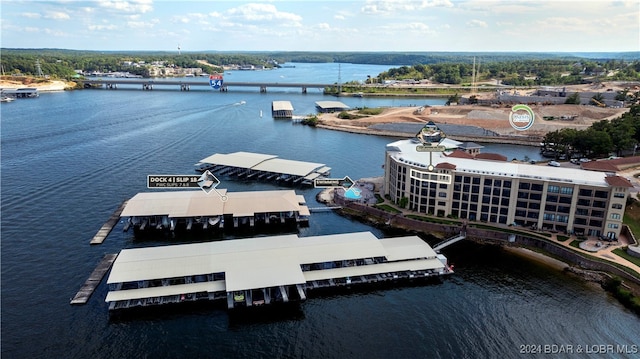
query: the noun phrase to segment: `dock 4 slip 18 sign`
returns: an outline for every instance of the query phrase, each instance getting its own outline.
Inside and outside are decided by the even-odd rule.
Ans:
[[[220,89],[223,85],[223,76],[219,74],[213,74],[209,76],[209,80],[210,86],[214,89]]]
[[[534,113],[530,107],[524,104],[520,104],[512,107],[512,111],[509,115],[509,121],[512,127],[517,130],[522,131],[529,129],[533,125],[535,117]]]

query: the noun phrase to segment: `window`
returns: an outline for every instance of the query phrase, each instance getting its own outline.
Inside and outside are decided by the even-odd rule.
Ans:
[[[618,229],[619,227],[619,225],[614,223],[610,223],[609,225],[608,223],[608,228],[614,229]]]
[[[567,194],[569,195],[573,194],[573,188],[571,187],[562,187],[560,192],[563,194]]]
[[[589,197],[592,196],[592,190],[584,189],[580,189],[579,194],[581,196]]]
[[[541,184],[532,184],[531,189],[533,191],[542,191],[543,189],[543,185]]]
[[[621,205],[623,204],[615,203],[613,205],[612,203],[612,208],[615,209],[622,209],[623,206]]]
[[[595,195],[594,196],[598,198],[608,198],[608,192],[604,191],[595,191]]]
[[[438,196],[442,198],[446,198],[447,197],[447,193],[442,191],[438,193]]]
[[[554,195],[547,195],[546,201],[549,202],[558,202],[558,196]]]
[[[480,178],[478,177],[474,177],[473,180],[473,184],[479,185],[480,183]]]
[[[614,214],[611,214],[611,219],[614,219],[619,220],[621,217],[621,215],[616,213],[612,213]]]
[[[588,214],[588,210],[587,209],[583,209],[579,208],[580,209],[576,209],[576,215],[585,216],[589,215]]]
[[[530,184],[528,183],[520,183],[519,185],[519,189],[524,190],[529,190],[530,188]]]
[[[625,193],[619,192],[615,192],[614,195],[615,198],[625,198]]]
[[[490,179],[485,179],[484,181],[484,185],[487,186],[491,186],[492,184],[492,180]]]
[[[581,206],[587,206],[587,207],[591,205],[591,201],[589,200],[583,199],[579,199],[577,204]]]
[[[549,185],[548,188],[548,192],[553,193],[559,193],[560,189],[559,186],[553,185]]]

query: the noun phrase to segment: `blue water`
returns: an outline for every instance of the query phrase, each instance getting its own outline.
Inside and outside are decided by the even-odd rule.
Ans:
[[[598,345],[603,344],[637,344],[640,320],[601,290],[570,276],[494,248],[461,241],[444,252],[455,265],[456,274],[437,283],[391,289],[347,292],[314,298],[287,310],[264,311],[253,316],[228,315],[225,310],[210,306],[169,309],[123,318],[110,318],[104,298],[108,289],[103,282],[85,306],[69,306],[70,300],[105,253],[116,253],[122,248],[168,244],[167,240],[134,241],[131,235],[116,229],[102,245],[90,246],[89,241],[121,201],[146,190],[146,174],[191,174],[197,161],[212,154],[246,151],[274,154],[287,159],[322,162],[333,168],[332,177],[353,179],[383,175],[384,146],[394,139],[321,130],[269,117],[272,100],[291,100],[297,114],[313,113],[315,101],[336,99],[315,93],[302,94],[296,89],[258,93],[258,89],[233,92],[119,89],[113,90],[89,90],[44,94],[37,99],[21,99],[1,106],[1,353],[3,358],[163,358],[196,357],[243,358],[341,358],[346,357],[503,358],[520,357],[520,344]],[[312,82],[337,81],[336,64],[303,64],[295,68],[255,72],[236,72],[224,76],[270,81],[281,78]],[[299,231],[304,236],[369,230],[380,237],[392,234],[333,213],[313,213],[309,227]],[[396,106],[424,103],[438,104],[438,100],[339,98],[351,106]],[[340,69],[342,81],[362,80],[388,68],[343,64]],[[271,184],[224,180],[219,187],[237,191],[279,188]],[[298,190],[313,207],[318,189],[307,188]],[[525,155],[537,153],[537,148],[516,148]],[[625,357],[608,353],[607,357]]]

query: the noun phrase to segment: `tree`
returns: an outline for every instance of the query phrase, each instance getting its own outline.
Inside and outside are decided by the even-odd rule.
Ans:
[[[581,103],[579,94],[576,92],[566,98],[565,103],[566,104],[573,104],[578,105]]]

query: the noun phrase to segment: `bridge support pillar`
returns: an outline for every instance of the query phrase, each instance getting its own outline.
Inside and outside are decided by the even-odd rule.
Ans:
[[[143,84],[142,87],[143,90],[151,90],[153,89],[153,85],[151,84]]]
[[[267,90],[266,86],[261,86],[260,89],[260,93],[266,93],[267,91]]]
[[[183,91],[190,91],[190,86],[186,84],[181,84],[180,86],[180,90]]]
[[[302,93],[305,94],[307,93],[307,88],[306,87],[302,87]]]

